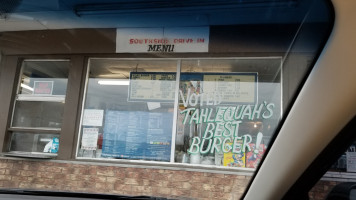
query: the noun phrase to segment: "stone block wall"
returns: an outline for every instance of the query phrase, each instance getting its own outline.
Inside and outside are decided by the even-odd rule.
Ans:
[[[239,199],[246,187],[251,177],[249,176],[201,172],[164,169],[140,168],[124,167],[117,165],[103,165],[83,163],[43,161],[16,160],[0,158],[0,188],[16,188],[46,190],[79,192],[100,193],[124,195],[143,195],[181,199],[217,199],[221,200],[226,199],[232,200]]]

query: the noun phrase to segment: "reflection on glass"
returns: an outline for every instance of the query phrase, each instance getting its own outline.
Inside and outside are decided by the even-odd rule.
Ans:
[[[12,135],[10,147],[10,151],[34,152],[45,153],[56,153],[58,152],[59,142],[59,135],[57,134],[49,134],[43,133],[39,134],[18,132],[14,132]]]
[[[62,121],[63,115],[64,103],[59,102],[33,101],[16,101],[16,108],[14,112],[13,120],[12,125],[14,127],[21,127],[42,128],[61,128]]]
[[[61,128],[67,83],[68,74],[70,65],[69,61],[25,60],[22,66],[22,74],[21,74],[18,93],[16,99],[12,122],[12,127],[31,128],[54,128],[59,129]]]
[[[353,141],[353,145],[352,143],[348,148],[336,161],[330,168],[329,171],[338,172],[356,172],[356,166],[353,160],[355,160],[356,154],[356,141]]]
[[[19,89],[19,94],[42,95],[65,95],[66,93],[68,73],[69,71],[69,61],[26,61],[26,59],[23,63],[21,81]]]
[[[37,152],[48,153],[57,153],[59,146],[59,135],[46,133],[48,129],[59,131],[61,129],[67,84],[67,81],[70,63],[69,61],[41,60],[25,60],[22,64],[20,80],[18,87],[18,93],[16,97],[11,125],[12,129],[22,131],[20,132],[13,131],[12,134],[9,151]],[[25,129],[30,132],[22,132]]]
[[[154,61],[137,60],[139,61],[107,59],[90,59],[90,69],[82,118],[82,122],[78,153],[78,157],[127,159],[144,160],[170,161],[171,150],[174,103],[174,97],[177,61],[156,60]]]

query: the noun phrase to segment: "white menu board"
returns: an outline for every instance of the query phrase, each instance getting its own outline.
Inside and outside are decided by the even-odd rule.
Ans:
[[[174,101],[175,94],[176,74],[171,72],[167,73],[161,72],[163,73],[149,72],[131,72],[130,75],[129,98],[129,101],[148,101],[152,102],[156,101],[161,102]]]
[[[203,74],[203,83],[204,93],[210,94],[217,93],[220,97],[222,102],[232,102],[249,103],[253,103],[256,101],[257,89],[257,73],[245,73],[247,74],[242,73],[238,74],[231,73],[229,74]]]

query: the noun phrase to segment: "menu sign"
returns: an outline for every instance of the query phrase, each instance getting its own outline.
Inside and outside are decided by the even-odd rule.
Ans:
[[[224,74],[205,74],[203,78],[204,86],[203,84],[204,89],[204,93],[218,93],[219,97],[220,97],[222,102],[231,102],[250,103],[254,103],[256,99],[257,91],[256,93],[257,87],[256,85],[257,81],[257,73],[245,73],[247,74],[240,73],[236,74],[232,73],[228,73]]]
[[[138,111],[107,111],[105,117],[105,121],[103,137],[102,157],[125,158],[128,159],[143,159],[163,161],[170,161],[171,141],[171,135],[173,119],[173,113],[153,113]]]
[[[98,135],[99,129],[97,128],[83,128],[83,132],[81,144],[81,149],[88,150],[96,150],[97,148]]]
[[[129,101],[157,101],[161,102],[168,101],[173,101],[175,96],[176,73],[172,73],[170,72],[166,73],[162,72],[161,73],[149,72],[131,72],[130,75],[129,98]]]
[[[191,103],[196,102],[198,98],[202,104],[204,102],[208,105],[226,104],[239,102],[240,103],[255,103],[257,98],[257,73],[181,73],[180,88],[180,98],[186,106],[189,101]]]
[[[104,110],[92,109],[85,109],[84,111],[83,122],[83,126],[102,126],[103,117],[104,113]]]
[[[180,94],[182,98],[187,101],[194,101],[197,99],[201,99],[204,101],[210,101],[210,100],[222,103],[229,103],[233,102],[246,103],[255,103],[257,96],[257,73],[181,73],[180,85],[179,85],[181,93]],[[130,72],[129,101],[157,101],[161,102],[174,100],[175,95],[176,73],[166,72]]]
[[[208,52],[209,42],[209,27],[168,27],[164,28],[118,28],[116,38],[116,53],[136,53],[140,52],[145,53],[164,53],[187,52]]]

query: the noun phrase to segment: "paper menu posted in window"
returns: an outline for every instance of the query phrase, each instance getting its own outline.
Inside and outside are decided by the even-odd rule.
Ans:
[[[162,161],[170,161],[171,141],[171,135],[173,119],[173,113],[158,113],[138,111],[121,111],[107,110],[104,117],[111,120],[105,120],[103,138],[102,157],[109,157],[133,159],[146,159]]]
[[[81,143],[81,149],[88,150],[96,150],[97,148],[98,135],[99,129],[97,128],[83,128],[83,133]]]
[[[159,102],[147,102],[147,106],[149,110],[152,110],[160,108],[161,106]]]
[[[83,121],[82,125],[85,126],[102,126],[103,120],[103,118],[104,110],[92,109],[86,109],[85,108],[83,117]]]

